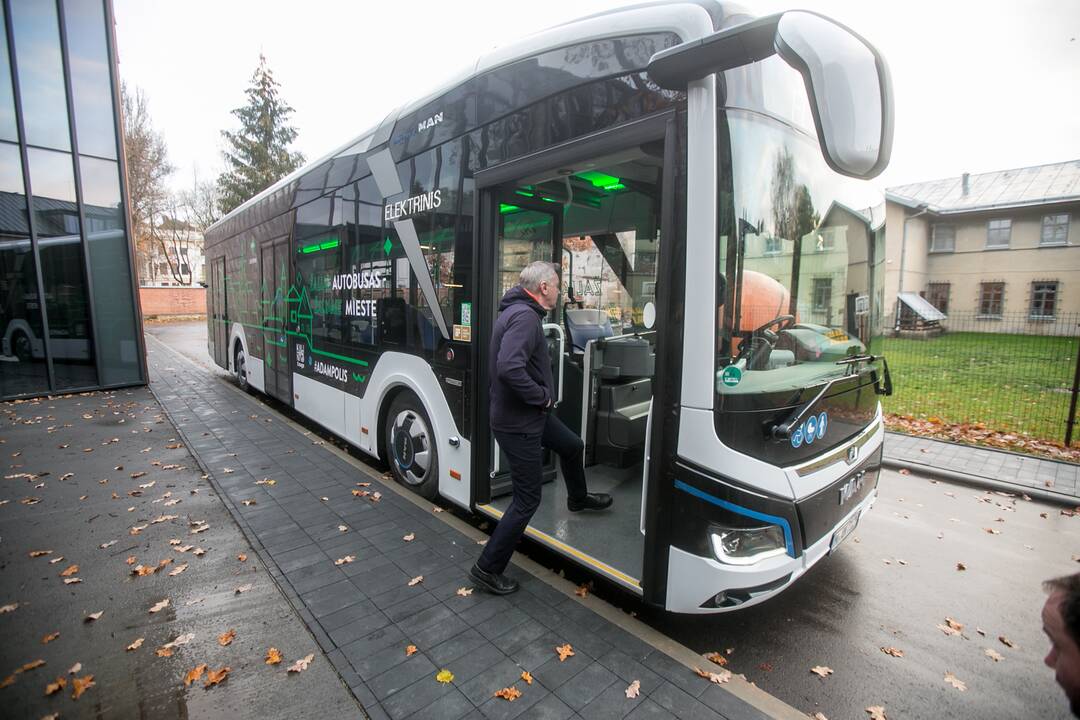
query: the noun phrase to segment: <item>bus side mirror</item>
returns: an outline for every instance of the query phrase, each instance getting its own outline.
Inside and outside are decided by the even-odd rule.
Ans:
[[[811,12],[794,10],[754,20],[662,51],[652,57],[647,69],[651,78],[663,88],[684,90],[690,81],[767,58],[777,53],[803,76],[824,158],[830,167],[841,174],[866,179],[877,177],[885,168],[890,160],[894,125],[891,82],[885,60],[867,41],[840,24]]]

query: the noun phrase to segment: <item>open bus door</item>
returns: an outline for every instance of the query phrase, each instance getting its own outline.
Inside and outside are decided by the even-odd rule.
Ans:
[[[643,594],[643,577],[654,577],[663,588],[665,567],[656,567],[648,556],[667,553],[664,533],[658,532],[646,543],[645,527],[652,512],[643,512],[643,498],[660,497],[651,487],[653,473],[646,459],[651,413],[661,380],[655,371],[667,317],[659,288],[666,283],[661,238],[674,238],[672,185],[676,176],[676,114],[667,113],[561,146],[551,157],[534,157],[477,176],[478,198],[477,295],[475,364],[478,378],[489,378],[488,356],[492,329],[501,296],[518,281],[519,270],[533,260],[553,260],[562,269],[560,303],[544,324],[552,356],[559,401],[553,412],[585,442],[585,470],[589,491],[612,494],[614,506],[601,512],[569,512],[565,487],[553,456],[546,456],[543,498],[525,533],[531,538],[634,593]],[[477,511],[497,521],[511,502],[508,467],[493,440],[488,423],[489,383],[480,381],[474,406],[473,502]],[[679,391],[668,388],[668,400]]]

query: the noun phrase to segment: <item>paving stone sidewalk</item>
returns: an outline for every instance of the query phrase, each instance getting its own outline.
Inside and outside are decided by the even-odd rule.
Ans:
[[[153,338],[148,345],[153,390],[208,473],[271,574],[371,718],[551,718],[655,718],[736,719],[797,716],[794,710],[768,715],[722,686],[699,678],[688,667],[514,564],[508,571],[523,588],[507,597],[457,591],[471,587],[466,573],[481,551],[477,542],[438,516],[428,504],[416,504],[321,445],[317,436],[297,430],[278,415]],[[512,703],[493,696],[495,690],[514,685],[523,695]],[[554,648],[569,642],[576,654],[561,663]],[[629,699],[624,691],[635,680],[640,681],[640,696]],[[352,495],[360,482],[371,482],[366,498]],[[454,680],[444,684],[435,679],[441,669],[451,670]],[[521,680],[523,670],[533,675],[532,685]],[[409,656],[407,645],[419,649]]]
[[[952,478],[1012,487],[1019,492],[1035,493],[1045,498],[1066,504],[1075,504],[1080,495],[1080,465],[980,447],[971,446],[892,432],[888,432],[885,443],[885,464],[895,467],[906,467],[914,471],[930,475],[943,474]]]

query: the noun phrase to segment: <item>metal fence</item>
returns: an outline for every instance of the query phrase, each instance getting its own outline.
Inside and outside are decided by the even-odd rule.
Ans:
[[[1077,443],[1080,428],[1073,430],[1080,365],[1080,314],[1060,314],[1052,318],[1034,318],[1027,313],[989,317],[975,314],[952,313],[939,325],[892,332],[872,343],[873,351],[886,354],[894,384],[894,395],[883,400],[884,412],[894,415],[901,431],[906,420],[925,426],[957,427],[955,439],[963,440],[965,429],[975,435],[990,432],[1059,443]]]

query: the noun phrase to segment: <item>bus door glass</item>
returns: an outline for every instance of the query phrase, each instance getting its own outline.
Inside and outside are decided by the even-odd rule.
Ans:
[[[531,262],[542,260],[556,262],[561,253],[562,206],[558,204],[540,202],[516,193],[496,193],[495,260],[496,275],[492,301],[493,323],[498,313],[501,297],[518,283],[521,270]],[[509,463],[492,437],[492,498],[510,492]],[[560,343],[553,336],[549,341],[552,357],[554,379],[560,377],[559,365],[562,361]],[[554,466],[549,467],[550,472],[545,471],[545,481],[555,478]],[[545,462],[546,469],[550,466],[549,457]]]
[[[262,267],[262,313],[264,336],[264,380],[267,393],[285,402],[291,402],[291,384],[289,374],[289,346],[286,330],[286,295],[289,285],[289,257],[287,240],[281,240],[275,243],[263,246],[261,255]]]
[[[211,342],[213,343],[214,359],[220,365],[228,365],[227,348],[228,328],[226,310],[225,258],[223,256],[212,261],[211,276],[211,303],[212,309],[211,320],[212,324]]]

